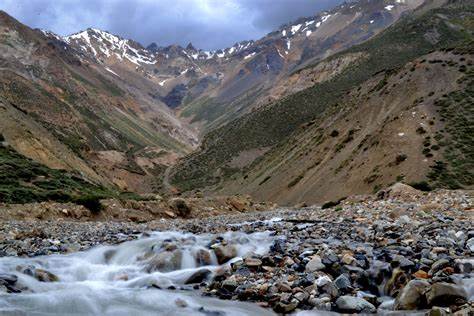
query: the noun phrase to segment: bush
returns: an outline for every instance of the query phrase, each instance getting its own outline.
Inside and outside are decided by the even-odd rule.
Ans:
[[[422,181],[418,182],[410,183],[409,185],[418,190],[426,192],[432,191],[432,187],[430,186],[428,182],[424,181]]]
[[[98,195],[87,195],[83,196],[77,197],[73,199],[73,203],[84,206],[84,207],[88,209],[94,214],[98,214],[104,208],[100,201],[100,200],[105,197]]]

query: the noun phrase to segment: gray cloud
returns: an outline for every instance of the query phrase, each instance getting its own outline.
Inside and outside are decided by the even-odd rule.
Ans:
[[[0,8],[29,26],[51,30],[64,36],[89,27],[99,28],[125,37],[134,39],[145,45],[155,41],[160,45],[178,44],[185,45],[189,42],[200,48],[213,49],[227,47],[238,41],[249,39],[257,39],[281,25],[302,16],[308,16],[342,2],[342,0],[53,0],[1,0]]]

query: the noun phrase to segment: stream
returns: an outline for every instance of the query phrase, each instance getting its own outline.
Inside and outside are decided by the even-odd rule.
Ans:
[[[203,296],[193,288],[192,283],[198,283],[210,278],[227,264],[249,254],[263,254],[267,252],[274,239],[269,232],[246,234],[238,232],[230,232],[220,236],[224,237],[233,259],[220,266],[215,251],[210,250],[220,241],[218,236],[209,234],[197,235],[174,232],[157,232],[148,237],[114,246],[99,246],[88,251],[65,255],[58,255],[30,258],[4,257],[0,259],[0,272],[4,275],[15,275],[18,279],[16,287],[22,287],[22,292],[15,294],[0,294],[0,314],[6,315],[179,315],[219,316],[224,315],[273,315],[273,313],[254,304],[220,300]],[[48,278],[51,282],[42,282],[37,279]]]

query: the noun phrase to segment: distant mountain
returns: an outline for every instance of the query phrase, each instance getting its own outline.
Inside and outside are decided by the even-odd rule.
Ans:
[[[473,96],[474,32],[473,26],[474,8],[471,1],[428,1],[412,13],[405,16],[393,25],[365,42],[293,71],[281,87],[281,100],[267,104],[208,133],[204,138],[200,148],[180,161],[171,172],[171,183],[184,191],[198,189],[215,194],[248,193],[259,199],[277,201],[281,203],[320,202],[339,199],[352,194],[370,193],[398,181],[407,181],[421,187],[472,188],[474,181],[472,129],[474,118]],[[296,25],[285,27],[286,32],[300,31],[305,22],[301,21]],[[384,2],[384,10],[391,12],[396,8]]]
[[[66,37],[62,39],[78,51],[107,66],[107,69],[140,87],[144,86],[143,78],[157,87],[145,88],[146,92],[174,109],[179,109],[179,115],[204,132],[214,127],[219,126],[241,115],[262,104],[279,98],[279,90],[284,86],[289,74],[307,64],[327,57],[337,52],[368,39],[396,21],[404,14],[421,4],[423,0],[404,1],[360,0],[340,5],[332,10],[298,20],[283,26],[257,41],[243,41],[225,49],[214,51],[206,51],[195,48],[192,44],[183,47],[176,45],[161,47],[154,43],[145,48],[139,44],[97,29],[89,29]],[[175,97],[179,90],[179,98]]]
[[[258,40],[236,43],[231,47],[214,51],[204,51],[190,44],[185,47],[174,45],[163,47],[153,43],[145,47],[135,41],[92,28],[64,37],[45,30],[32,30],[4,13],[0,13],[0,132],[14,151],[54,169],[65,169],[91,182],[108,188],[141,192],[155,192],[169,186],[168,179],[184,190],[206,187],[213,191],[236,192],[251,190],[261,197],[275,197],[267,191],[273,182],[294,175],[296,184],[275,193],[281,201],[301,200],[299,184],[306,176],[290,163],[277,163],[274,180],[269,179],[268,170],[260,162],[275,164],[278,159],[285,161],[287,152],[283,148],[299,148],[296,136],[304,126],[330,127],[339,119],[327,113],[334,101],[343,102],[339,94],[350,94],[356,85],[369,85],[370,78],[376,78],[394,62],[400,67],[419,55],[404,56],[412,48],[405,42],[395,45],[384,43],[392,50],[357,45],[369,45],[406,19],[445,4],[445,0],[359,0],[345,3],[330,10],[286,24]],[[440,29],[424,34],[426,41],[436,42]],[[380,52],[386,53],[378,59],[387,61],[387,65],[379,65],[373,59]],[[415,30],[404,30],[403,37],[408,39]],[[346,78],[351,84],[338,85],[341,78]],[[365,192],[374,182],[358,188]],[[346,124],[349,129],[358,129],[351,124]],[[364,47],[368,53],[354,47]],[[194,151],[201,142],[201,150]],[[366,102],[361,99],[352,102]]]

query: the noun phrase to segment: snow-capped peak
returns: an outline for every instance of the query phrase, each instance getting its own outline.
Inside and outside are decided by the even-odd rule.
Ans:
[[[156,64],[156,59],[154,55],[137,43],[98,29],[90,28],[89,29],[64,37],[64,41],[71,45],[78,47],[80,50],[93,55],[96,59],[114,57],[120,60],[127,60],[139,66],[143,64]]]

